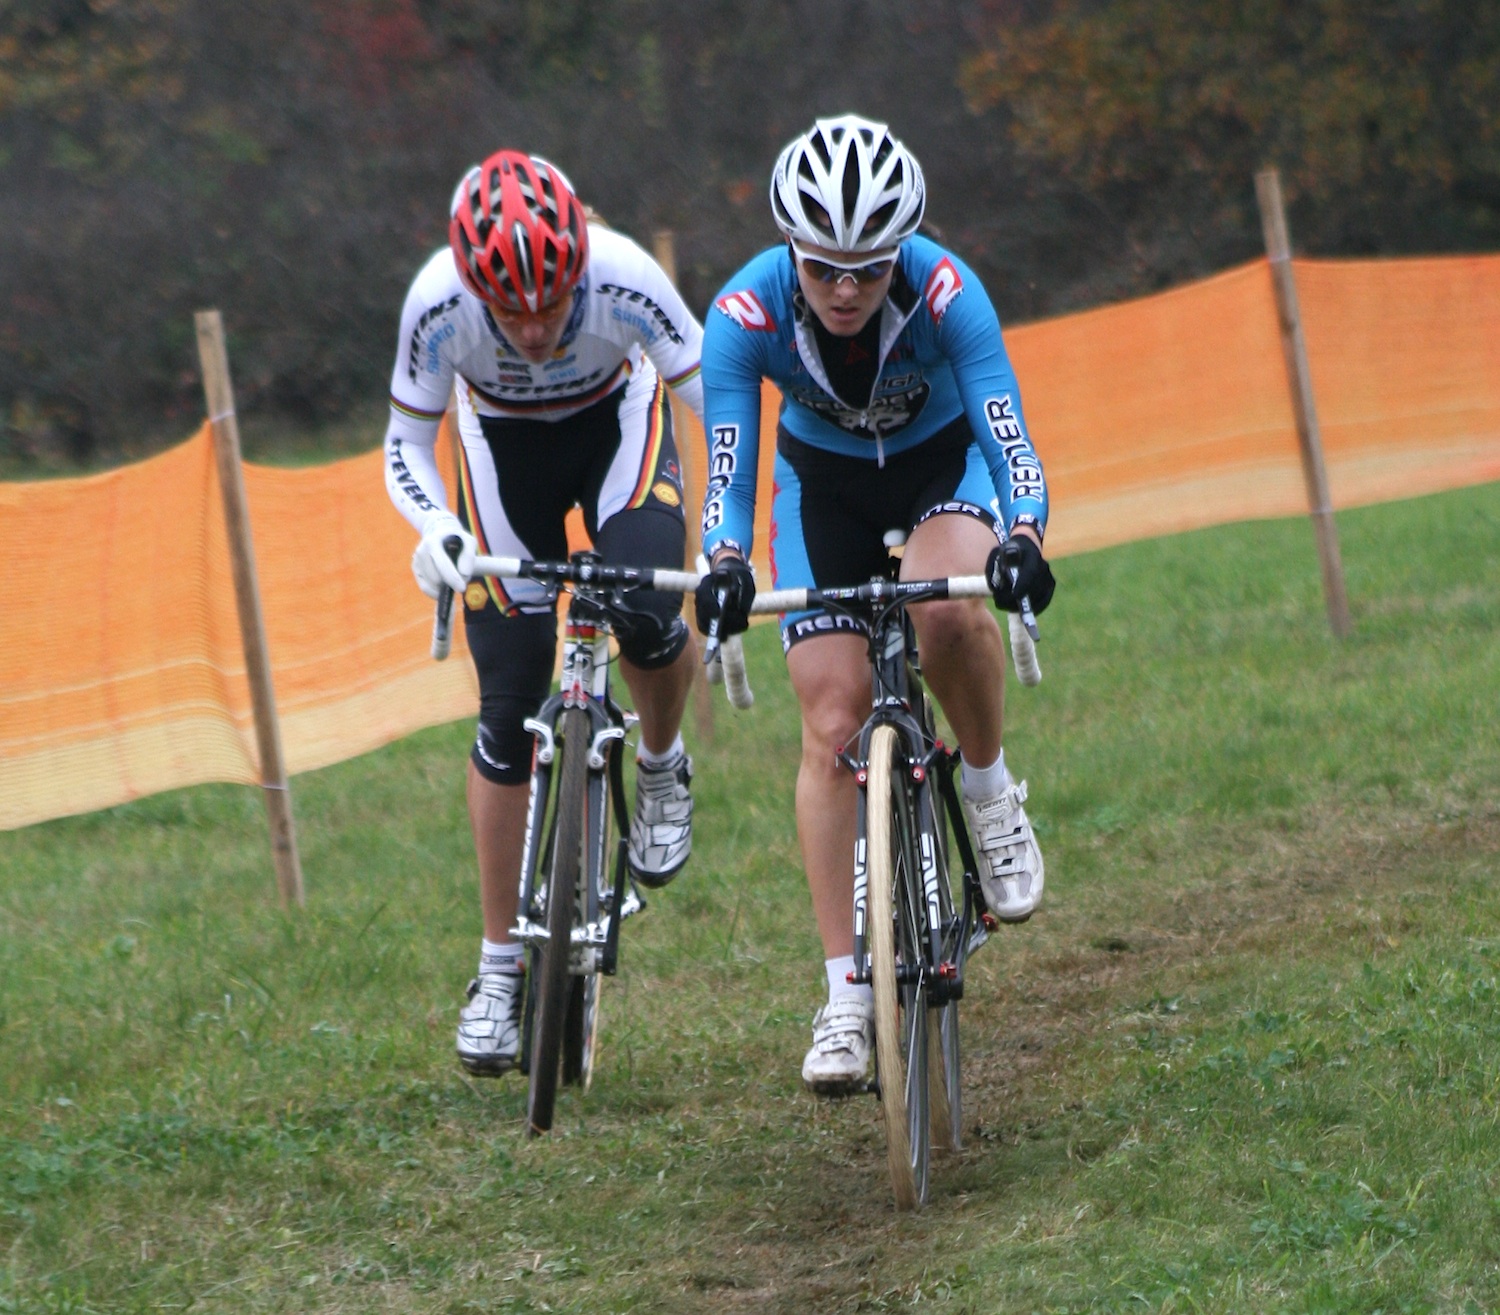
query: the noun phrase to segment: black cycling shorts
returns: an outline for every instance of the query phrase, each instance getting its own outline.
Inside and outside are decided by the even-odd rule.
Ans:
[[[566,516],[578,504],[593,543],[606,562],[682,570],[686,543],[681,476],[664,385],[649,371],[632,378],[652,390],[640,399],[628,385],[575,415],[556,422],[527,418],[480,418],[488,452],[462,454],[460,516],[479,542],[480,553],[557,561],[567,558]],[[556,653],[556,595],[539,585],[489,579],[472,581],[464,595],[466,632],[479,680],[481,697],[480,725],[472,756],[479,773],[498,783],[519,783],[529,774],[531,737],[521,723],[535,712],[551,687]],[[617,635],[622,654],[640,668],[655,669],[675,662],[689,639],[680,595],[645,591],[639,597],[640,614]]]
[[[993,481],[965,417],[960,417],[914,448],[886,458],[883,466],[873,459],[843,455],[810,446],[778,427],[775,492],[772,517],[774,585],[778,588],[834,587],[859,584],[888,573],[890,556],[883,536],[892,529],[906,533],[934,515],[953,513],[972,515],[993,529],[999,526]],[[847,617],[819,610],[788,613],[781,622],[784,648],[821,633],[860,628]]]

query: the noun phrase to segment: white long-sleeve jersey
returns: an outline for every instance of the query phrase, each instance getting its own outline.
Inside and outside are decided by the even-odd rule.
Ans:
[[[589,262],[575,293],[573,311],[554,358],[541,365],[530,364],[506,342],[481,301],[463,286],[448,247],[433,254],[413,281],[404,304],[390,394],[391,413],[385,441],[386,484],[394,504],[421,533],[430,517],[448,508],[446,488],[433,453],[441,420],[456,389],[460,436],[466,441],[480,441],[480,417],[521,418],[563,421],[621,387],[633,373],[656,371],[702,420],[703,402],[700,362],[703,331],[659,265],[631,239],[595,223],[589,227]]]

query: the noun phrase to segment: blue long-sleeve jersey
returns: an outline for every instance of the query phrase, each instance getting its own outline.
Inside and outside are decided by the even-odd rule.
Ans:
[[[825,371],[789,250],[785,245],[761,253],[734,275],[717,298],[706,323],[701,366],[710,466],[701,528],[705,552],[730,543],[750,555],[757,481],[762,378],[769,378],[782,391],[781,423],[792,436],[815,447],[879,462],[918,445],[965,414],[993,479],[998,515],[1008,534],[1020,522],[1044,531],[1048,509],[1045,479],[1024,421],[1018,385],[1005,348],[998,318],[980,280],[959,258],[920,235],[903,243],[889,294],[880,312],[879,369],[867,406],[853,408],[836,396]]]

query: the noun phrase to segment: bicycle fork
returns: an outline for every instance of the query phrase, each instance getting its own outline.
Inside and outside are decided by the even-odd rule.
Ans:
[[[933,768],[939,771],[936,794],[956,798],[952,785],[952,758],[939,741],[919,755],[913,755],[904,733],[901,768],[909,774],[908,787],[918,870],[926,916],[924,920],[927,940],[925,963],[902,963],[896,974],[901,983],[925,979],[927,1003],[935,1008],[962,997],[966,954],[985,939],[982,929],[977,940],[961,934],[969,922],[972,852],[966,833],[955,826],[966,861],[964,910],[946,919],[939,888],[948,876],[939,858],[942,814],[934,793]],[[838,760],[853,773],[857,785],[853,907],[855,967],[848,980],[865,986],[872,982],[868,946],[868,748],[869,730],[861,736],[862,759],[857,760],[841,748]]]
[[[575,975],[599,972],[613,976],[617,965],[620,922],[647,907],[626,870],[629,816],[623,783],[622,746],[627,728],[607,721],[602,725],[591,715],[586,802],[585,857],[579,916],[570,933],[570,971]],[[536,739],[523,844],[517,918],[513,934],[529,947],[538,947],[550,939],[544,910],[532,917],[542,854],[552,847],[556,826],[555,815],[544,829],[553,763],[556,757],[555,716],[559,708],[543,708],[543,714],[523,723]],[[613,809],[617,835],[612,886],[606,889],[600,877],[607,871],[610,856],[604,852],[607,811]]]

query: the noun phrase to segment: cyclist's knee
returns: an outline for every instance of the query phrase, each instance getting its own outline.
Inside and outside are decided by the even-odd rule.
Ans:
[[[685,525],[680,509],[672,514],[650,506],[617,513],[600,526],[596,538],[596,547],[606,562],[638,566],[679,569],[684,557]],[[687,626],[681,615],[682,595],[668,592],[643,591],[631,598],[632,613],[629,624],[615,627],[622,655],[636,667],[647,671],[668,667],[679,658],[689,639]]]
[[[804,761],[816,770],[843,771],[836,761],[836,752],[854,739],[869,711],[868,699],[830,699],[802,706],[802,740]]]
[[[661,594],[648,594],[650,611],[636,615],[630,634],[620,639],[620,654],[638,669],[649,671],[663,669],[677,661],[689,641],[688,627],[680,612],[680,596]],[[661,615],[666,610],[654,604],[656,599],[673,601],[672,615]]]
[[[520,785],[528,780],[532,764],[533,736],[524,726],[525,719],[535,713],[536,704],[519,699],[496,700],[479,722],[474,743],[471,747],[470,758],[479,774],[486,780],[497,785]]]
[[[831,760],[833,751],[847,743],[857,732],[870,710],[869,674],[865,658],[865,641],[862,635],[833,634],[794,644],[787,653],[788,666],[802,715],[804,759]]]
[[[938,654],[975,642],[984,642],[999,635],[998,625],[982,599],[959,599],[925,603],[911,608],[910,613],[921,651],[926,654]]]
[[[523,722],[535,713],[547,694],[552,680],[556,641],[556,620],[552,612],[503,617],[492,606],[477,614],[466,614],[467,636],[480,685],[479,724],[470,757],[482,778],[500,785],[523,783],[530,774],[533,741]]]

